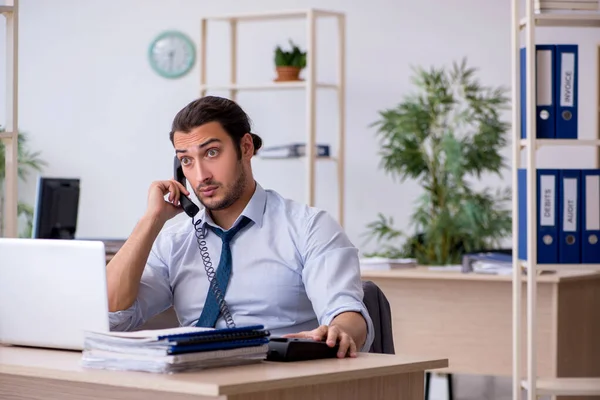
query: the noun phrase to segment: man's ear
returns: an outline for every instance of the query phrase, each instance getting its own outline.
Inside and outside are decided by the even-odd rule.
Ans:
[[[240,145],[241,147],[242,153],[242,157],[246,159],[250,159],[254,154],[254,145],[252,137],[249,133],[246,133],[242,138]]]

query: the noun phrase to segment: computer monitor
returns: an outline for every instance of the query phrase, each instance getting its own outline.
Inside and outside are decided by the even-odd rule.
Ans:
[[[40,177],[38,181],[36,206],[34,210],[32,237],[38,239],[74,239],[76,231],[77,223],[80,188],[80,180],[76,178],[56,178]]]

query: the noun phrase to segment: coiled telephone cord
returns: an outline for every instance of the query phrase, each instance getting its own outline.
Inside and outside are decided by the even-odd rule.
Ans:
[[[212,264],[206,243],[206,234],[207,228],[202,226],[202,220],[191,219],[195,229],[198,246],[204,266],[207,275],[210,283],[210,287],[216,296],[219,308],[228,328],[235,328],[235,324],[223,295],[223,293],[219,286],[215,277],[215,270]]]

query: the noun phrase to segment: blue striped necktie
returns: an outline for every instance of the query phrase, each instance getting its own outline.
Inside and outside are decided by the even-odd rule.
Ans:
[[[225,295],[230,278],[232,269],[232,258],[229,243],[237,233],[250,222],[250,219],[243,215],[240,222],[234,227],[229,230],[225,231],[210,225],[207,226],[222,239],[222,247],[220,259],[218,267],[212,282],[209,286],[207,297],[201,315],[195,326],[206,327],[215,327],[217,321],[221,312],[218,301],[216,291],[212,286],[216,284],[224,300]]]

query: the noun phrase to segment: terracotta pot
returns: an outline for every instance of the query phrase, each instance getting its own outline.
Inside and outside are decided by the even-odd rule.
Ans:
[[[297,81],[301,80],[299,76],[301,69],[297,67],[285,66],[276,66],[277,75],[276,82],[291,81]]]

